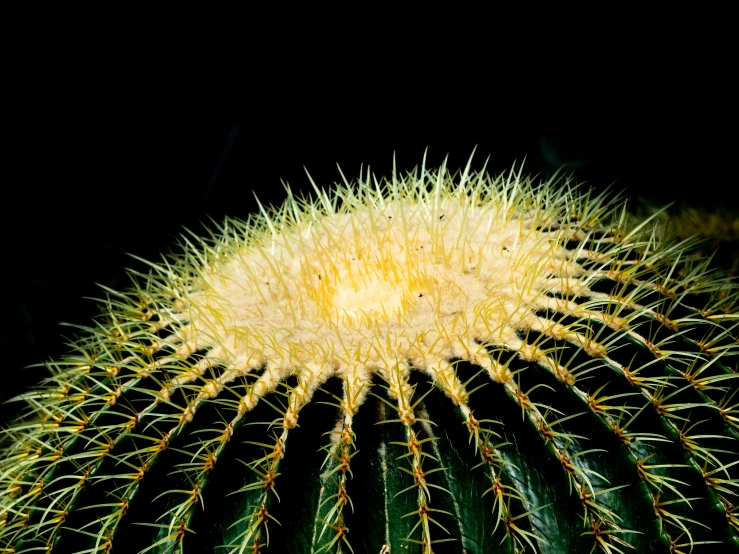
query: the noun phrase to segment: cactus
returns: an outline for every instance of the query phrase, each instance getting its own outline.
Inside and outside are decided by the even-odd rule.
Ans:
[[[737,287],[707,260],[685,255],[692,242],[662,243],[647,220],[632,225],[624,201],[586,191],[561,176],[540,183],[515,171],[495,177],[467,165],[463,171],[418,169],[388,180],[366,179],[316,190],[312,199],[288,193],[284,204],[243,221],[227,220],[209,237],[184,236],[183,252],[132,274],[134,285],[127,293],[106,290],[104,317],[83,329],[71,355],[47,364],[50,376],[36,388],[17,397],[19,418],[5,428],[0,466],[0,547],[4,553],[306,553],[669,552],[728,551],[739,547],[739,396],[737,392]]]
[[[642,200],[636,212],[639,217],[645,217],[649,214],[656,214],[655,222],[659,228],[663,229],[663,237],[682,239],[695,236],[707,239],[696,245],[699,249],[695,254],[702,255],[701,250],[713,256],[713,260],[727,270],[729,275],[739,275],[739,212],[734,206],[698,206],[679,203],[670,206],[665,210],[646,200]]]

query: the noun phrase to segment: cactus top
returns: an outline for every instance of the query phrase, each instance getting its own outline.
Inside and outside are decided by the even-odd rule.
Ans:
[[[198,278],[180,292],[182,316],[188,319],[180,351],[209,350],[200,370],[215,362],[229,369],[203,389],[203,397],[214,396],[237,374],[267,365],[254,397],[246,400],[245,410],[288,375],[302,375],[298,406],[328,377],[337,373],[351,382],[366,380],[371,374],[412,367],[437,375],[445,373],[451,397],[463,404],[463,389],[448,369],[448,359],[465,359],[488,369],[491,379],[506,381],[505,368],[490,360],[483,345],[499,344],[519,351],[523,345],[515,330],[544,325],[534,312],[553,302],[544,292],[572,294],[585,285],[571,279],[583,272],[566,245],[586,236],[581,217],[570,225],[568,218],[582,213],[587,206],[564,187],[557,197],[544,199],[513,174],[496,182],[466,175],[456,182],[442,171],[400,181],[337,188],[331,197],[323,191],[314,202],[298,202],[291,193],[283,207],[254,221],[216,246],[217,254],[198,271]],[[532,348],[529,356],[563,372],[556,362]],[[295,422],[297,413],[287,415],[286,422]],[[357,397],[351,412],[362,402]]]

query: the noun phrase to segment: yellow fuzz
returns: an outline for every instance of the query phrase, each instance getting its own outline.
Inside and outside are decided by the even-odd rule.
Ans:
[[[491,378],[501,383],[510,379],[506,368],[490,357],[484,346],[498,345],[521,351],[523,357],[546,365],[566,381],[566,370],[544,353],[522,342],[516,330],[549,327],[551,333],[566,332],[534,315],[535,310],[553,306],[551,293],[574,294],[584,286],[570,279],[583,273],[566,242],[584,238],[589,221],[598,214],[598,203],[579,196],[564,182],[558,192],[549,184],[537,189],[514,173],[494,180],[479,175],[470,179],[468,170],[456,179],[444,170],[411,175],[404,180],[380,183],[370,180],[334,190],[332,197],[317,189],[318,201],[297,201],[289,191],[286,204],[239,228],[225,231],[208,261],[196,270],[197,278],[174,295],[181,298],[184,351],[208,350],[208,364],[216,363],[229,369],[201,391],[202,398],[214,397],[223,386],[244,373],[267,366],[243,407],[249,411],[258,399],[291,374],[300,379],[296,409],[308,401],[313,391],[333,374],[358,387],[378,373],[390,384],[391,394],[404,396],[403,375],[411,368],[428,372],[458,404],[464,404],[464,389],[449,366],[449,359],[464,359],[487,369]],[[175,387],[196,377],[189,375],[169,383],[162,394],[166,396]],[[347,408],[351,415],[362,402],[363,392]]]

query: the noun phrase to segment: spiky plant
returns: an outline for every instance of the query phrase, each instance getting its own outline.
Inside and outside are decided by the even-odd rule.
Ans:
[[[679,240],[694,236],[706,239],[696,246],[700,250],[695,253],[701,256],[704,251],[727,269],[730,275],[739,275],[739,211],[732,205],[725,205],[710,207],[695,206],[682,203],[671,205],[666,209],[661,208],[643,199],[637,211],[638,217],[644,217],[648,214],[656,214],[655,223],[664,230],[664,236]]]
[[[314,199],[297,198],[288,190],[286,203],[243,222],[228,220],[208,239],[185,238],[183,254],[151,265],[127,294],[107,290],[104,319],[84,329],[75,353],[47,366],[52,375],[36,389],[17,398],[22,416],[4,431],[0,544],[6,553],[241,553],[565,552],[696,552],[702,549],[737,550],[739,527],[739,396],[737,392],[737,287],[702,260],[680,255],[688,244],[661,244],[647,222],[628,227],[625,204],[583,191],[562,178],[538,184],[514,171],[496,178],[469,170],[460,173],[422,168],[380,182],[373,177],[315,192]]]

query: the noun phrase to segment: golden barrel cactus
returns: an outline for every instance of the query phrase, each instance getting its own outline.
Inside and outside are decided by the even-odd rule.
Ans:
[[[588,192],[561,177],[540,183],[515,171],[495,177],[468,166],[461,172],[421,168],[380,181],[371,175],[298,199],[288,188],[286,202],[243,221],[227,220],[209,237],[185,236],[183,252],[132,273],[134,285],[127,293],[108,290],[104,317],[84,328],[72,354],[47,364],[50,376],[36,388],[17,397],[18,418],[4,427],[0,471],[0,551],[7,553],[308,553],[669,552],[739,549],[739,399],[737,383],[737,286],[705,260],[683,255],[690,243],[662,243],[648,221],[630,225],[624,202]]]

